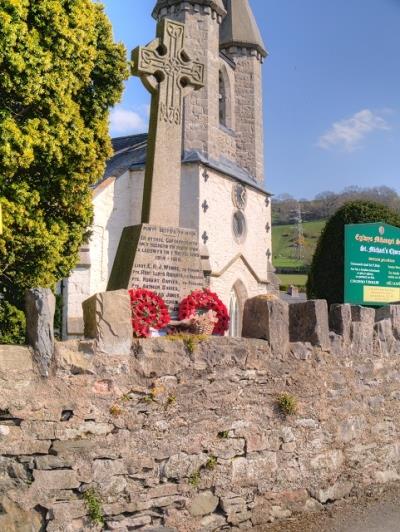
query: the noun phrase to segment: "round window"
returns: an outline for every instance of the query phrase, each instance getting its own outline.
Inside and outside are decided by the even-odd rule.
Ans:
[[[236,211],[233,216],[233,233],[236,241],[239,243],[243,242],[246,236],[246,220],[244,214],[240,211]]]

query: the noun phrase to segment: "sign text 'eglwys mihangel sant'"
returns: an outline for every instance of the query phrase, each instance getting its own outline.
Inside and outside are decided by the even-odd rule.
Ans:
[[[345,230],[345,302],[353,304],[379,306],[400,301],[400,228],[382,223],[346,225]]]

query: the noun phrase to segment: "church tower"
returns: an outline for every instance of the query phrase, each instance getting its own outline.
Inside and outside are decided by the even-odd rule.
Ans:
[[[158,0],[153,12],[153,18],[159,19],[165,16],[186,23],[187,47],[192,59],[203,63],[206,67],[206,83],[204,88],[187,98],[185,104],[184,153],[191,156],[198,154],[212,161],[222,162],[229,161],[245,171],[249,176],[262,186],[264,181],[262,94],[261,64],[267,54],[256,22],[248,0]]]
[[[186,41],[186,47],[191,59],[205,65],[206,81],[203,89],[192,94],[185,101],[183,150],[187,153],[193,152],[200,153],[208,157],[218,156],[215,143],[217,133],[218,99],[219,41],[220,24],[227,13],[222,0],[198,0],[194,1],[164,0],[159,0],[153,12],[153,17],[158,20],[165,17],[185,23]]]
[[[227,10],[227,15],[222,22],[220,36],[220,50],[231,58],[235,65],[235,122],[236,144],[236,157],[238,165],[242,167],[262,185],[264,178],[263,110],[262,75],[261,70],[263,60],[267,54],[259,29],[249,4],[248,0],[223,0]]]

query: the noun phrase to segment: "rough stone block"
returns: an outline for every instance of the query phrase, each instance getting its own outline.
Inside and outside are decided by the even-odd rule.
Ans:
[[[21,379],[25,379],[28,372],[33,372],[32,354],[29,348],[20,346],[12,346],[0,345],[0,374],[3,373],[7,376],[11,376],[11,374],[14,381],[19,373]]]
[[[390,319],[392,326],[393,330],[393,334],[396,340],[400,340],[400,305],[389,305],[384,307],[378,308],[376,311],[376,322],[381,322],[379,321]]]
[[[85,328],[85,338],[94,338],[96,341],[96,349],[101,352],[110,355],[129,355],[131,351],[133,335],[131,319],[131,309],[129,292],[126,290],[119,290],[96,294],[82,303],[84,316]]]
[[[49,471],[45,470],[36,470],[33,472],[34,482],[35,488],[45,489],[43,490],[73,489],[78,488],[80,484],[75,471],[69,470],[53,470]]]
[[[390,353],[397,343],[393,334],[393,330],[392,321],[389,319],[383,319],[376,322],[374,328],[377,344],[376,349],[380,349],[381,353]]]
[[[0,506],[1,510],[0,515],[0,530],[6,532],[21,531],[38,532],[43,529],[44,523],[41,514],[37,510],[25,511],[22,508],[5,496],[0,497]]]
[[[55,348],[57,367],[69,371],[74,374],[94,374],[94,369],[92,363],[92,355],[79,351],[76,349],[69,348],[69,342],[57,342]]]
[[[330,345],[328,311],[327,302],[324,300],[312,300],[304,302],[296,303],[289,306],[290,338],[290,342],[310,342],[313,346],[318,346],[325,350],[329,349]]]
[[[324,504],[329,501],[333,501],[347,497],[351,492],[353,488],[353,483],[349,482],[339,482],[326,489],[312,490],[311,489],[311,493],[315,499],[317,499],[320,503]]]
[[[36,288],[27,291],[25,297],[27,332],[27,337],[28,343],[34,348],[34,359],[38,365],[41,376],[48,376],[50,366],[54,353],[54,333],[55,297],[50,289]]]
[[[212,492],[208,491],[209,492],[204,492],[196,496],[192,501],[189,507],[189,513],[194,517],[201,517],[205,516],[214,512],[217,507],[219,503],[219,498],[215,496]]]
[[[352,331],[351,335],[352,345],[352,350],[357,353],[367,354],[373,352],[373,343],[375,319],[375,310],[372,308],[351,305]]]
[[[278,299],[272,300],[265,296],[258,296],[246,301],[244,310],[243,323],[243,336],[248,338],[263,339],[267,340],[270,344],[273,352],[286,352],[289,342],[289,305],[285,302]]]
[[[235,484],[239,484],[246,486],[257,485],[260,480],[264,477],[270,478],[278,469],[277,456],[275,452],[265,452],[262,457],[253,459],[239,458],[232,461],[232,482]]]
[[[329,321],[330,330],[339,335],[343,337],[344,344],[350,343],[351,339],[351,323],[352,319],[351,314],[351,304],[335,304],[330,306]]]

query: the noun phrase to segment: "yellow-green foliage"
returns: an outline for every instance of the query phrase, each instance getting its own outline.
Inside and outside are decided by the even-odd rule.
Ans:
[[[34,286],[53,287],[57,281],[66,276],[76,264],[78,251],[92,220],[91,192],[89,186],[102,176],[106,159],[111,153],[111,145],[108,133],[109,108],[119,100],[128,71],[124,47],[113,42],[111,26],[100,4],[91,0],[0,0],[0,199],[3,209],[4,232],[0,237],[0,291],[6,290],[6,299],[21,306],[23,291]]]
[[[218,461],[217,463],[217,458],[214,456],[210,456],[205,466],[207,470],[212,471],[216,468]]]
[[[277,401],[278,406],[280,410],[284,415],[288,416],[295,415],[298,410],[298,403],[296,398],[292,395],[288,393],[283,393],[278,396]]]
[[[186,348],[190,354],[193,354],[199,344],[205,341],[209,338],[207,335],[199,335],[187,333],[179,333],[167,336],[168,340],[173,341],[183,341]]]
[[[24,313],[8,303],[3,301],[0,298],[0,344],[25,344],[25,317]]]
[[[201,475],[200,470],[196,470],[190,475],[189,480],[189,484],[193,487],[197,488],[199,486],[201,479]]]
[[[104,517],[101,500],[99,496],[93,488],[91,488],[84,492],[83,496],[88,513],[90,518],[92,522],[100,525],[104,525]]]

